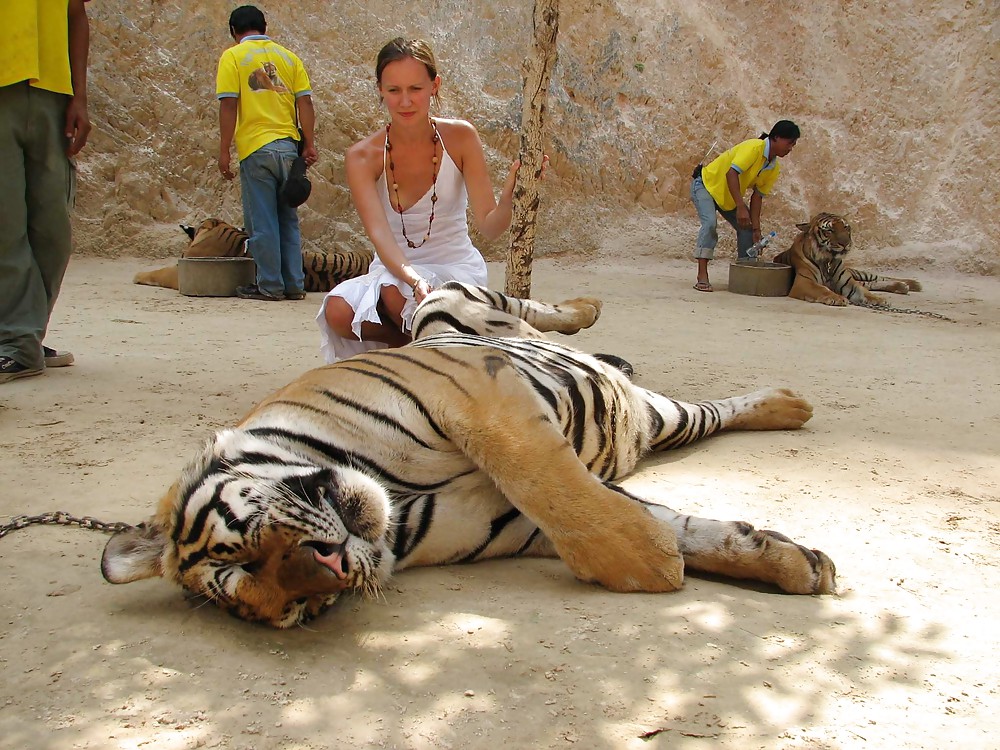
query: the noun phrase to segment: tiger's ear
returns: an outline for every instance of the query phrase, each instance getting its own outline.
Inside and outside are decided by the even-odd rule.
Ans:
[[[799,223],[795,225],[797,229],[798,229],[803,232],[807,232],[810,228],[810,224],[808,223]]]
[[[103,576],[108,582],[116,584],[127,583],[163,575],[162,557],[166,546],[166,535],[159,526],[149,522],[116,534],[107,543],[102,558],[101,568]]]

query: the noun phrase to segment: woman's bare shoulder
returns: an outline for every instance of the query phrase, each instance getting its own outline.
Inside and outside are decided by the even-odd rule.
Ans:
[[[467,142],[478,137],[476,129],[470,122],[461,119],[433,118],[443,138],[459,142]]]
[[[381,174],[385,143],[385,129],[379,129],[363,139],[351,145],[345,153],[345,166],[358,166],[371,169],[376,174]]]

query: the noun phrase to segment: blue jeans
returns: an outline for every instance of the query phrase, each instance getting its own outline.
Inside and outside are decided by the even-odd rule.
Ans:
[[[690,195],[702,225],[698,235],[695,258],[713,260],[718,241],[717,224],[717,212],[737,231],[737,255],[740,260],[749,259],[747,251],[753,244],[753,229],[739,227],[736,218],[736,210],[723,210],[715,201],[705,187],[701,176],[692,179]]]
[[[292,164],[297,155],[297,145],[293,139],[279,139],[263,146],[240,162],[240,177],[245,227],[249,237],[248,248],[256,264],[257,284],[260,289],[276,296],[300,292],[304,290],[304,275],[301,251],[301,241],[297,209],[287,205],[280,198],[280,191],[289,175]]]

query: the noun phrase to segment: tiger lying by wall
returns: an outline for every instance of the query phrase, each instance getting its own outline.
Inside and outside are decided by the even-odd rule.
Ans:
[[[364,251],[345,253],[327,253],[312,251],[302,251],[305,276],[305,291],[310,292],[327,292],[341,281],[365,274],[373,257],[372,251]],[[233,257],[246,257],[246,243],[248,236],[246,232],[216,218],[205,219],[198,227],[180,225],[191,240],[182,254],[182,258]],[[138,273],[134,278],[134,283],[178,290],[178,270],[175,264],[157,270]]]
[[[544,338],[542,331],[573,333],[596,322],[602,305],[596,299],[580,298],[552,306],[453,282],[430,294],[418,309],[413,326],[415,341],[403,348],[372,351],[307,373],[258,404],[235,428],[220,431],[183,471],[147,522],[111,538],[103,554],[102,573],[113,584],[161,576],[245,619],[285,628],[317,616],[347,590],[373,595],[383,589],[392,572],[408,568],[518,556],[560,557],[581,580],[597,582],[614,591],[671,592],[682,585],[685,566],[732,577],[763,580],[793,594],[821,594],[835,591],[835,567],[826,555],[744,522],[724,522],[688,516],[635,497],[617,485],[647,452],[681,447],[721,430],[797,429],[811,418],[812,406],[785,388],[689,405],[636,386],[613,365]]]
[[[906,294],[910,291],[920,291],[922,285],[916,280],[891,278],[849,268],[845,264],[845,258],[851,247],[851,226],[840,216],[828,213],[817,213],[810,222],[796,225],[800,232],[789,249],[776,256],[774,262],[793,266],[794,280],[788,296],[806,301],[838,306],[853,304],[886,305],[885,299],[869,290]]]

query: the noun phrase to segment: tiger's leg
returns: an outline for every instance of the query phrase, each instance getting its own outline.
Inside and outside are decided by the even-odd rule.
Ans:
[[[922,285],[918,281],[910,279],[901,279],[882,276],[872,273],[851,268],[851,273],[854,280],[868,289],[874,291],[882,291],[906,295],[911,291],[922,291]]]
[[[655,392],[637,388],[651,408],[648,413],[652,421],[648,430],[649,450],[656,451],[672,449],[686,445],[723,430],[765,430],[798,429],[811,418],[813,409],[807,401],[786,388],[765,389],[745,395],[691,404],[678,401]]]
[[[178,267],[175,265],[147,272],[140,272],[135,275],[132,283],[143,285],[148,285],[177,290],[179,286],[178,277]]]
[[[594,298],[577,298],[552,305],[532,300],[514,298],[486,288],[452,281],[445,284],[427,297],[418,309],[414,317],[412,330],[415,339],[443,332],[458,332],[489,336],[528,338],[545,338],[541,333],[554,331],[566,334],[573,334],[594,324],[600,315],[601,302]]]
[[[850,303],[847,298],[833,291],[796,270],[795,278],[788,296],[797,299],[809,302],[816,302],[833,306],[846,306]]]
[[[687,567],[737,578],[753,579],[775,584],[789,593],[829,593],[834,591],[835,568],[829,558],[821,552],[809,550],[774,532],[756,530],[746,522],[723,522],[680,514],[664,506],[646,503],[653,515],[670,523],[677,534],[679,548]],[[786,388],[765,389],[741,396],[692,404],[680,402],[651,391],[635,388],[645,398],[652,421],[648,431],[650,450],[666,450],[686,445],[722,430],[768,430],[801,428],[812,416],[812,405]]]
[[[664,506],[645,503],[654,516],[671,524],[677,536],[679,548],[687,568],[742,579],[751,579],[773,584],[790,594],[827,594],[836,592],[836,567],[825,553],[799,545],[778,532],[757,529],[744,521],[726,522],[680,514]]]
[[[614,591],[672,591],[683,585],[683,561],[678,552],[673,528],[657,519],[637,500],[604,484],[586,469],[561,431],[550,421],[529,385],[516,373],[505,353],[485,348],[444,348],[421,350],[421,361],[428,373],[450,372],[449,382],[454,382],[457,368],[462,389],[440,387],[441,397],[436,396],[432,374],[423,382],[425,403],[451,442],[487,474],[506,499],[540,528],[575,575],[583,580],[597,582]]]

